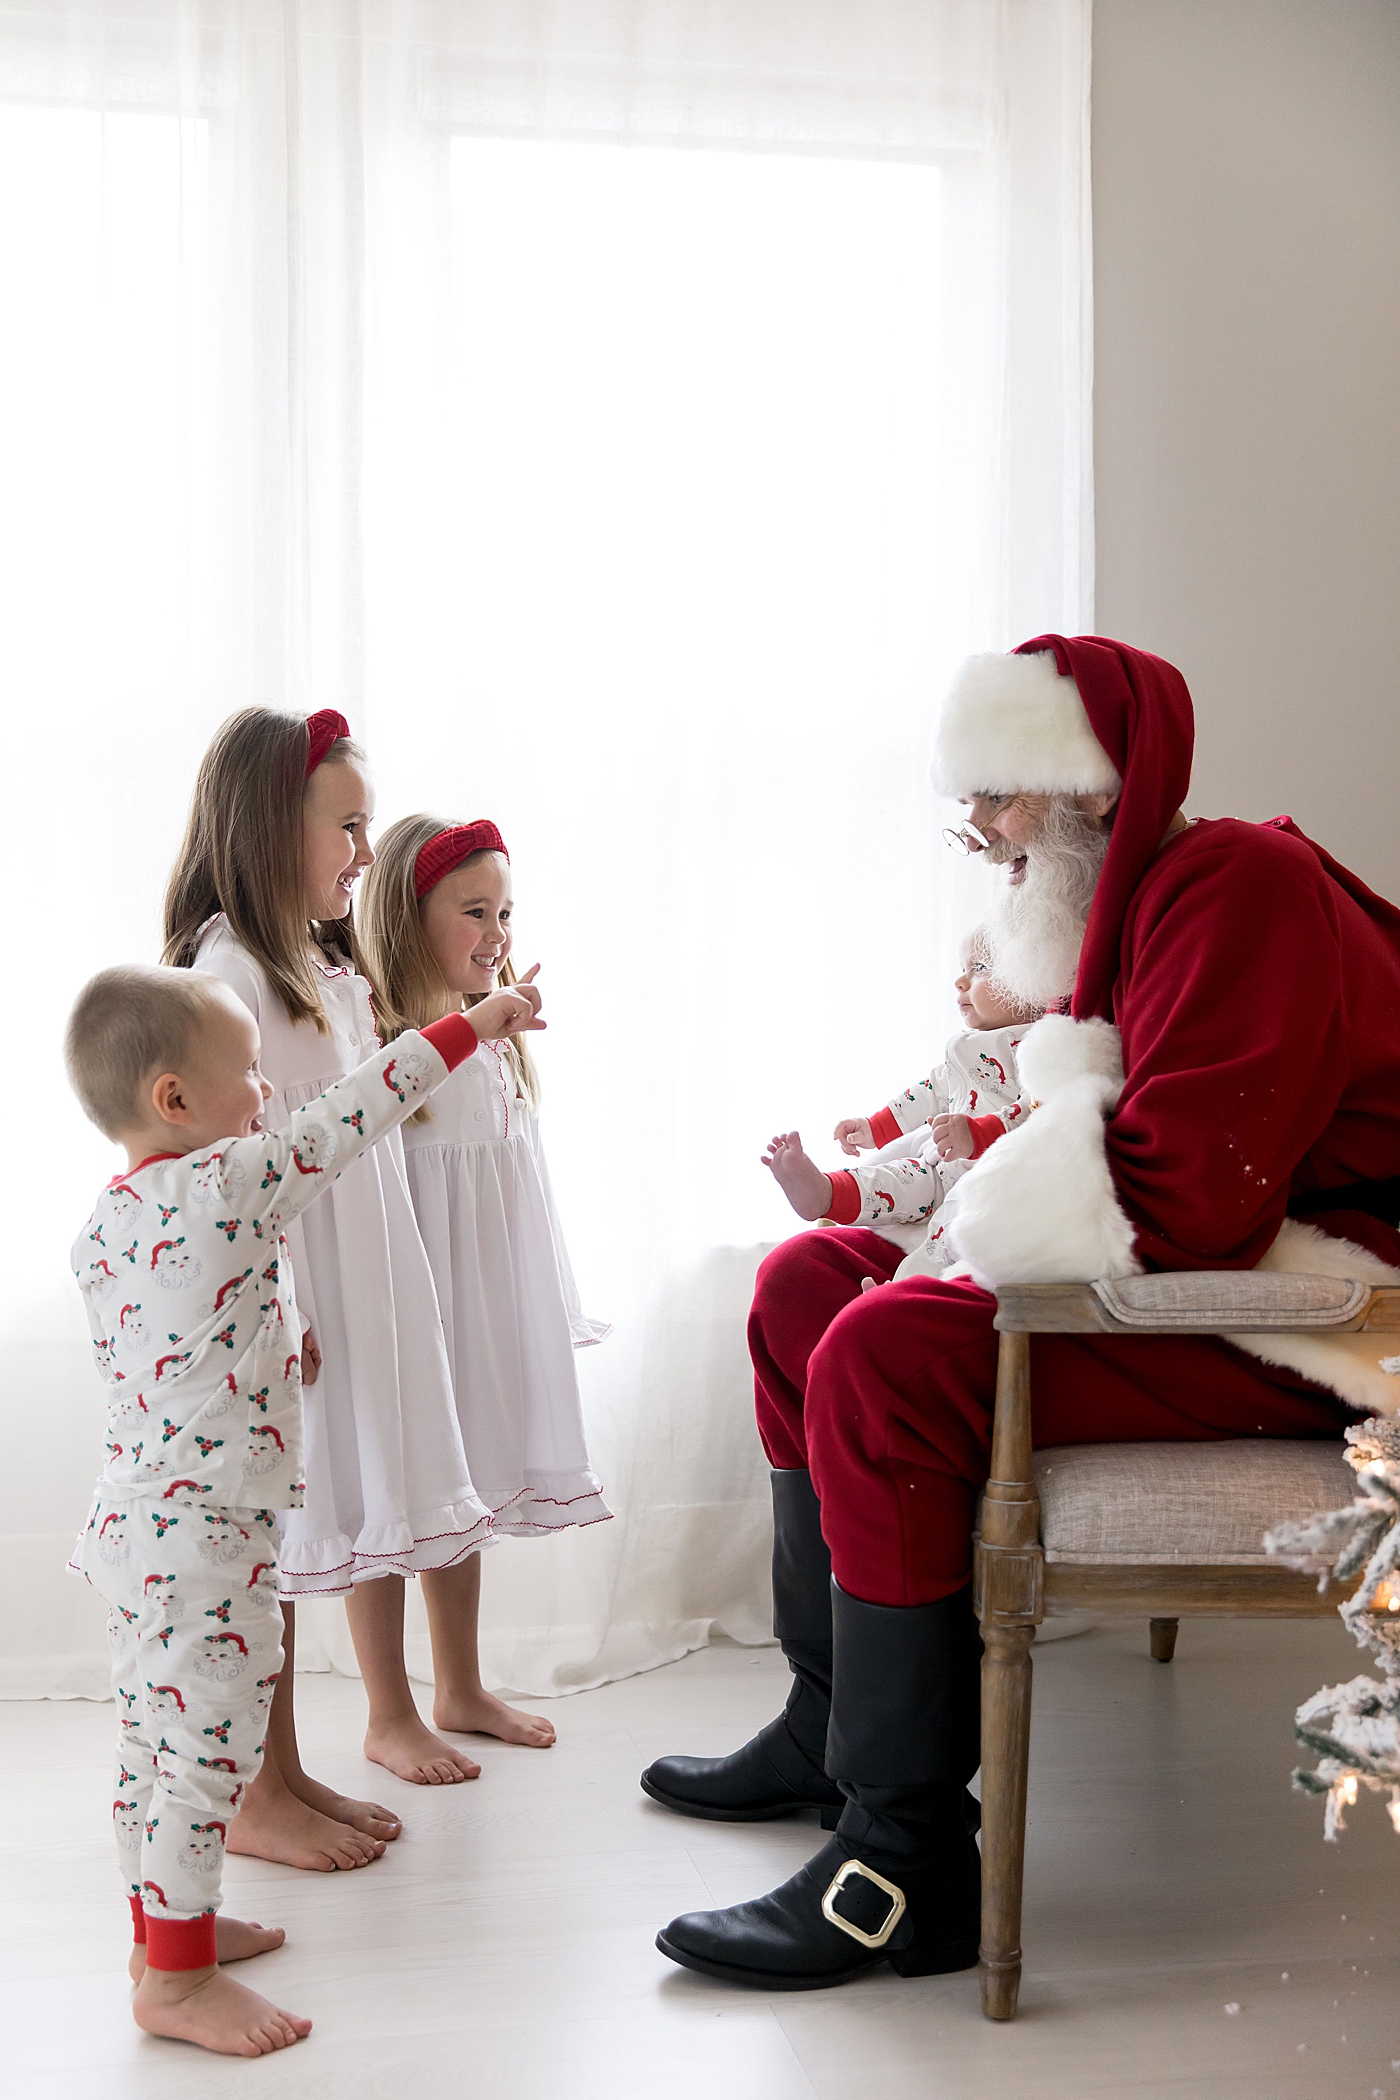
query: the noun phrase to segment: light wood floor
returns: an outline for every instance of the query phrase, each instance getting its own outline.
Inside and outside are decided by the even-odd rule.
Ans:
[[[548,1754],[481,1744],[482,1780],[431,1794],[376,1775],[358,1759],[359,1684],[320,1676],[299,1680],[308,1755],[327,1777],[395,1801],[409,1828],[377,1868],[328,1878],[231,1861],[229,1909],[288,1926],[288,1948],[249,1967],[249,1980],[317,2023],[307,2044],[256,2064],[218,2060],[138,2036],[127,2011],[124,1919],[106,1820],[112,1708],[78,1703],[2,1706],[4,1997],[0,2090],[7,2100],[192,2100],[231,2092],[335,2100],[866,2100],[1362,2100],[1400,2095],[1400,1971],[1396,1960],[1400,1846],[1377,1803],[1362,1802],[1340,1847],[1323,1846],[1319,1805],[1289,1793],[1292,1708],[1321,1683],[1355,1673],[1360,1658],[1338,1625],[1184,1625],[1174,1665],[1150,1663],[1145,1626],[1097,1632],[1038,1651],[1022,2017],[1008,2028],[981,2021],[974,1975],[904,1982],[880,1972],[840,1991],[768,1997],[731,1990],[678,1970],[653,1950],[653,1933],[678,1910],[729,1903],[772,1887],[816,1847],[814,1823],[727,1827],[676,1819],[644,1802],[635,1773],[654,1754],[730,1748],[774,1711],[784,1682],[777,1653],[721,1645],[661,1671],[550,1705],[561,1742]]]

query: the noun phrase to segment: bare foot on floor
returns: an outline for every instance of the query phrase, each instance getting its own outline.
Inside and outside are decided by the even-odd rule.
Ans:
[[[300,1772],[287,1782],[295,1797],[334,1822],[346,1825],[368,1837],[388,1843],[402,1835],[403,1825],[399,1817],[382,1805],[341,1794]]]
[[[254,2058],[295,2044],[311,2032],[310,2020],[288,2013],[214,1967],[192,1971],[146,1971],[134,1993],[133,2012],[137,2023],[146,2033],[186,2041],[219,2053]]]
[[[479,1778],[480,1766],[461,1752],[440,1741],[415,1714],[381,1725],[372,1724],[364,1742],[364,1754],[405,1781],[426,1785],[448,1785]]]
[[[508,1743],[540,1748],[552,1747],[556,1739],[555,1728],[550,1720],[522,1712],[483,1690],[475,1694],[448,1698],[440,1695],[434,1702],[434,1726],[449,1732],[486,1734]]]
[[[216,1950],[219,1964],[224,1965],[274,1950],[283,1944],[286,1936],[283,1928],[265,1928],[255,1922],[247,1922],[227,1917],[220,1912],[215,1921]],[[134,1981],[139,1982],[147,1966],[146,1949],[143,1943],[133,1947],[129,1961],[129,1973]]]
[[[228,1826],[227,1851],[312,1871],[347,1871],[369,1865],[383,1855],[386,1843],[323,1815],[283,1789],[263,1797],[254,1787],[245,1796],[235,1820]]]

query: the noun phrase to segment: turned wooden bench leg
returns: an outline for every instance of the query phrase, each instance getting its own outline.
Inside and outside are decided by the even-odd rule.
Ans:
[[[982,2012],[991,2019],[1010,2020],[1016,2012],[1021,1973],[1020,1940],[1032,1673],[1029,1650],[1043,1612],[1043,1551],[1039,1538],[1039,1506],[1031,1454],[1030,1335],[1005,1331],[1000,1335],[997,1397],[990,1470],[982,1504],[981,1531],[974,1562],[976,1603],[984,1644],[982,1672],[982,1916],[980,1968]]]
[[[990,1624],[983,1627],[985,1649],[982,1673],[982,1868],[983,1880],[980,1979],[982,2012],[992,2020],[1011,2020],[1016,2012],[1022,1964],[1020,1943],[1032,1678],[1030,1651],[1035,1627]]]
[[[1151,1618],[1149,1624],[1150,1650],[1153,1659],[1161,1663],[1171,1663],[1174,1654],[1179,1622],[1174,1618]]]

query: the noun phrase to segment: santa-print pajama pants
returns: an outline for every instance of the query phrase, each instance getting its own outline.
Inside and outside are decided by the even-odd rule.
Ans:
[[[214,1915],[220,1904],[226,1829],[261,1760],[270,1703],[282,1659],[282,1619],[277,1593],[277,1526],[270,1511],[222,1510],[143,1497],[113,1500],[98,1497],[77,1563],[108,1604],[114,1695],[118,1712],[118,1761],[113,1813],[119,1857],[138,1939],[144,1938],[154,1968],[199,1968],[214,1960]]]
[[[870,1230],[830,1228],[798,1235],[778,1247],[760,1266],[749,1325],[759,1431],[772,1467],[810,1469],[836,1582],[858,1600],[895,1607],[928,1604],[963,1588],[971,1578],[971,1538],[978,1497],[988,1476],[998,1350],[994,1298],[970,1282],[918,1276],[891,1283],[903,1250]],[[1035,1446],[1088,1442],[1338,1436],[1346,1414],[1339,1402],[1286,1369],[1264,1364],[1211,1338],[1042,1335],[1032,1338],[1032,1427]]]

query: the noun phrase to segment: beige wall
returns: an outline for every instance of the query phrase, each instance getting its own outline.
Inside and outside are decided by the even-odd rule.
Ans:
[[[1093,112],[1098,630],[1163,653],[1187,674],[1199,715],[1193,813],[1263,817],[1285,810],[1369,880],[1400,900],[1400,0],[1095,0]]]

